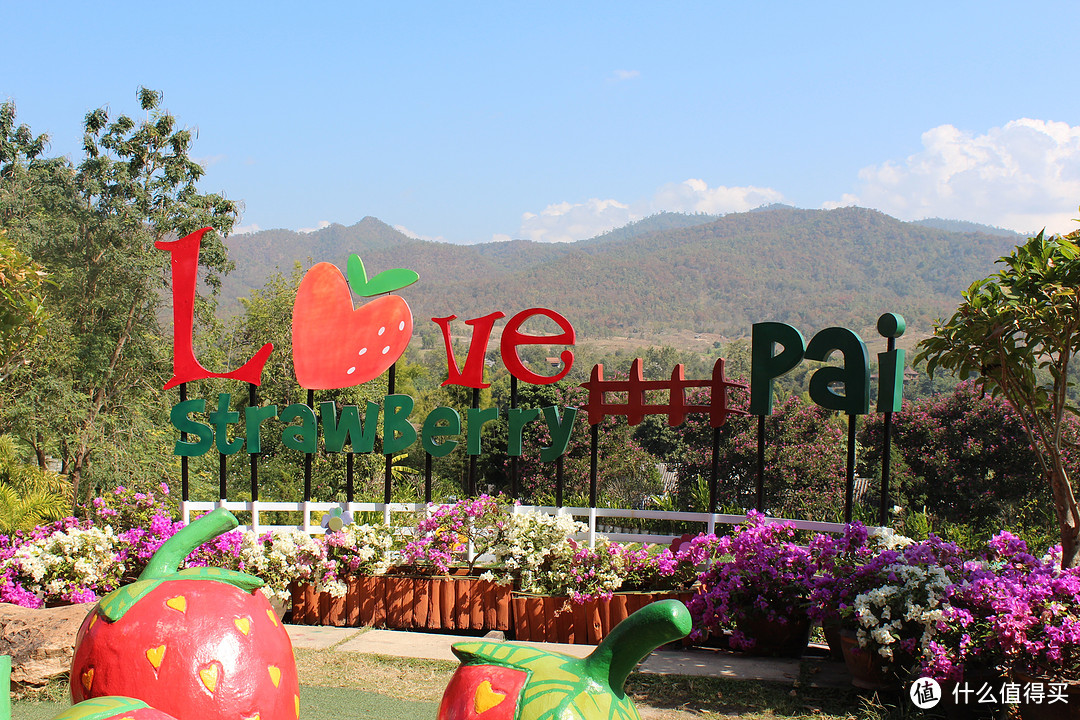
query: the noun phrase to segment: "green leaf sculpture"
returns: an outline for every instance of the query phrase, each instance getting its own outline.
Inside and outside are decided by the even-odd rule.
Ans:
[[[583,659],[530,646],[511,643],[477,641],[454,644],[453,650],[462,663],[448,685],[439,710],[438,720],[466,720],[482,715],[484,720],[640,720],[637,710],[623,689],[626,679],[641,660],[657,647],[685,636],[691,630],[691,618],[685,606],[677,600],[664,600],[646,606],[619,624],[588,657]]]
[[[401,289],[417,282],[419,277],[415,271],[403,268],[390,269],[379,273],[369,280],[363,262],[357,254],[350,254],[347,263],[347,276],[350,289],[359,296],[368,297],[391,292]]]

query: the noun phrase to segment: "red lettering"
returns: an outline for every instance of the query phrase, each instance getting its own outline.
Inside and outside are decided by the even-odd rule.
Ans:
[[[548,345],[552,344],[571,345],[575,344],[575,330],[565,317],[551,310],[540,308],[532,308],[518,313],[509,321],[503,331],[501,339],[501,353],[504,364],[511,374],[522,381],[533,384],[552,384],[562,379],[570,372],[574,359],[573,351],[566,349],[559,355],[564,367],[560,372],[553,376],[545,376],[534,373],[523,364],[517,352],[517,347],[523,345]],[[537,315],[542,315],[552,320],[561,328],[562,333],[552,336],[539,336],[522,334],[519,329],[528,319]]]
[[[485,316],[465,321],[464,323],[473,327],[473,335],[464,365],[460,370],[454,355],[449,324],[457,315],[432,319],[442,330],[447,356],[448,377],[441,386],[458,385],[480,389],[489,387],[490,383],[483,383],[484,358],[495,321],[505,316],[503,312],[496,311]]]
[[[195,356],[193,346],[194,307],[199,252],[202,237],[211,228],[203,228],[176,241],[155,243],[155,248],[170,252],[173,288],[174,328],[174,375],[163,388],[167,390],[183,383],[212,377],[233,379],[256,385],[261,384],[261,373],[273,348],[272,343],[267,343],[248,361],[237,370],[225,373],[214,373],[203,367]]]

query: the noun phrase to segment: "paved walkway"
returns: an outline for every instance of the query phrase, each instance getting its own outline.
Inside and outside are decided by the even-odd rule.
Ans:
[[[660,650],[652,652],[641,664],[639,671],[645,673],[699,676],[713,676],[737,679],[792,683],[799,679],[802,664],[807,665],[810,686],[850,688],[851,682],[843,663],[816,656],[801,659],[757,658],[720,650],[694,648],[681,650]],[[356,628],[286,625],[294,646],[300,648],[324,649],[331,648],[336,651],[434,660],[457,661],[450,648],[455,642],[474,641],[480,638],[440,634]],[[588,655],[595,646],[551,643],[521,643],[582,657]]]

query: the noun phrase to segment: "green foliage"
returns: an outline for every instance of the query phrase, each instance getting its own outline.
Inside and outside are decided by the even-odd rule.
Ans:
[[[1039,479],[1043,474],[1017,411],[1003,399],[984,392],[968,381],[947,394],[904,403],[903,411],[893,416],[892,444],[891,503],[907,508],[927,508],[937,528],[943,522],[995,528],[1010,527],[1021,508],[1032,502],[1048,503],[1048,489]],[[872,478],[870,504],[877,505],[883,435],[883,416],[868,416],[859,433],[861,475]],[[1071,443],[1080,437],[1080,425],[1069,417],[1064,428]],[[1080,460],[1074,449],[1065,448],[1067,467],[1074,470]]]
[[[237,205],[220,195],[200,193],[196,185],[205,172],[189,155],[194,135],[161,106],[162,94],[142,88],[138,94],[141,122],[122,114],[114,118],[103,108],[89,112],[84,121],[84,157],[76,166],[65,158],[44,158],[47,136],[34,136],[26,126],[15,127],[13,104],[0,105],[0,228],[50,274],[53,284],[45,287],[50,310],[45,340],[37,344],[30,363],[16,369],[0,393],[0,429],[16,434],[40,455],[59,457],[77,495],[84,480],[87,497],[99,486],[115,484],[115,477],[152,479],[171,466],[167,446],[153,436],[132,435],[146,417],[161,418],[159,388],[164,384],[168,353],[158,321],[170,256],[154,247],[155,242],[206,226],[215,229],[204,237],[200,259],[207,283],[213,288],[228,265],[221,236],[228,233],[237,217]],[[200,300],[200,314],[205,316],[207,306]]]
[[[15,439],[8,435],[0,435],[0,533],[8,534],[20,530],[30,530],[39,525],[66,517],[71,506],[71,501],[66,484],[59,475],[22,460],[18,455]]]
[[[1078,415],[1078,408],[1068,395],[1070,360],[1080,348],[1080,248],[1075,244],[1080,234],[1047,237],[1041,232],[1000,260],[1006,267],[991,277],[976,281],[962,294],[963,302],[950,319],[936,326],[934,336],[923,341],[915,362],[925,362],[929,374],[940,367],[962,376],[975,375],[982,386],[1005,399],[1017,410],[1052,493],[1063,551],[1062,566],[1072,567],[1080,563],[1080,513],[1067,470],[1065,428],[1067,415]]]
[[[46,272],[28,257],[19,252],[0,229],[0,379],[7,374],[9,368],[22,359],[24,351],[42,336],[45,316],[42,287],[46,281]]]

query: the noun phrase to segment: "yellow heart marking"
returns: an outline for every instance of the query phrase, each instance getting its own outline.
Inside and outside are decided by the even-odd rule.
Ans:
[[[268,666],[269,675],[275,687],[278,687],[280,682],[281,676],[281,671],[278,667],[274,666]]]
[[[157,647],[151,648],[146,651],[146,656],[148,660],[155,669],[155,670],[160,668],[166,648],[165,644]]]
[[[83,686],[87,693],[89,693],[91,689],[92,684],[94,675],[94,669],[90,668],[83,673],[81,677],[81,681]]]
[[[200,670],[199,675],[201,680],[204,685],[211,693],[215,692],[218,681],[218,667],[215,665],[211,665],[206,668]]]
[[[489,681],[485,680],[477,687],[474,699],[474,708],[476,713],[480,714],[500,704],[506,698],[506,694],[494,691]]]
[[[177,596],[166,600],[166,605],[171,608],[176,610],[182,613],[186,613],[186,598],[183,596]]]
[[[95,612],[92,616],[90,620],[90,622],[88,626],[88,630],[93,628],[93,627],[96,623],[98,619],[98,614]]]
[[[275,626],[278,625],[278,619],[276,614],[273,609],[268,609],[266,612],[271,621]]]
[[[250,630],[250,619],[246,618],[237,618],[233,621],[235,625],[245,636],[249,634]]]

